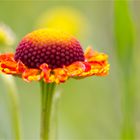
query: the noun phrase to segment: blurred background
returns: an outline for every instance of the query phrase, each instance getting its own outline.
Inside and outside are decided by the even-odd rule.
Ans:
[[[19,1],[15,0],[0,0],[0,23],[7,25],[13,31],[12,38],[14,35],[14,43],[8,48],[6,48],[6,52],[12,50],[13,47],[13,52],[21,38],[29,32],[39,28],[50,27],[61,28],[77,37],[77,39],[81,42],[84,51],[88,45],[92,45],[94,49],[100,52],[103,52],[109,55],[110,71],[109,75],[105,77],[91,77],[80,80],[69,79],[66,83],[58,85],[57,89],[61,94],[61,98],[59,102],[58,117],[58,140],[95,140],[99,139],[106,140],[117,140],[121,139],[121,132],[123,127],[125,115],[129,112],[131,117],[130,117],[133,124],[132,128],[134,131],[136,139],[140,139],[140,104],[139,85],[140,81],[139,77],[140,65],[140,46],[140,0],[118,1],[118,2],[111,0],[78,0],[74,1],[68,0],[28,0],[30,1],[23,0]],[[27,83],[18,78],[14,78],[17,84],[19,100],[20,105],[23,136],[23,140],[39,140],[40,114],[40,89],[38,82]],[[6,90],[8,87],[1,78],[0,83],[0,139],[14,139],[12,126],[9,109],[11,105],[9,97]],[[134,107],[129,110],[129,106],[123,104],[125,98],[128,105],[127,96],[133,102],[129,103]],[[4,48],[0,46],[1,52],[5,52]],[[125,84],[127,80],[130,80],[129,84]],[[131,90],[131,95],[126,93]],[[3,44],[2,46],[7,46],[7,44]],[[125,107],[127,108],[125,112]]]

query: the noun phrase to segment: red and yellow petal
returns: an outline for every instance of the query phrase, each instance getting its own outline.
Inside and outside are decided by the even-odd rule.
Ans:
[[[83,72],[80,76],[84,76],[84,77],[86,76],[90,76],[94,75],[99,76],[103,76],[107,75],[109,70],[108,57],[106,54],[97,52],[98,51],[93,51],[91,47],[89,47],[85,52],[85,60],[86,58],[85,62],[86,61],[85,63],[89,64],[91,67],[92,68],[88,71],[87,72]]]
[[[43,64],[40,66],[41,72],[42,70],[41,74],[43,77],[45,82],[49,83],[53,82],[53,80],[50,76],[51,69],[49,68],[47,64]]]
[[[27,68],[21,61],[18,61],[17,64],[16,68],[17,74],[23,73]]]
[[[6,53],[8,54],[4,54],[0,55],[0,62],[7,61],[14,61],[14,54],[12,53]]]
[[[80,75],[78,76],[85,77],[94,75],[99,76],[104,76],[108,74],[109,68],[109,64],[102,65],[101,63],[88,63],[91,67],[91,69],[89,71],[85,72],[84,72]]]
[[[9,74],[13,74],[17,75],[22,73],[26,68],[26,67],[21,61],[17,62],[14,60],[14,54],[10,53],[12,54],[8,54],[0,55],[0,71],[2,71],[4,73]]]
[[[41,73],[41,71],[37,69],[27,69],[23,72],[22,77],[23,79],[28,82],[33,81],[39,81],[43,76]]]
[[[53,70],[54,74],[53,73],[54,77],[54,82],[58,83],[62,83],[66,81],[68,79],[68,75],[66,69],[64,68],[58,68]]]
[[[108,61],[107,62],[108,57],[107,55],[102,53],[98,53],[97,51],[93,51],[89,46],[85,52],[85,62],[76,62],[66,67],[66,68],[68,72],[68,76],[70,77],[83,78],[85,77],[94,75],[99,76],[103,76],[107,75],[109,70],[109,66]]]
[[[66,81],[68,77],[66,70],[62,68],[57,68],[53,70],[50,69],[47,64],[42,64],[40,67],[41,71],[42,69],[42,74],[45,82],[50,83],[54,82],[58,83],[62,82],[61,83]]]
[[[93,51],[91,47],[88,47],[85,52],[85,58],[87,62],[93,62],[91,61],[97,62],[101,62],[99,63],[103,62],[106,62],[108,58],[108,55],[104,54],[105,53],[100,53],[96,51]]]
[[[17,65],[17,61],[16,63],[13,59],[13,54],[3,54],[5,55],[0,55],[0,70],[3,72],[7,74],[15,74],[18,72],[16,71]]]
[[[84,72],[85,70],[86,72],[86,68],[83,62],[76,62],[66,67],[67,72],[69,77],[73,77],[78,76]]]

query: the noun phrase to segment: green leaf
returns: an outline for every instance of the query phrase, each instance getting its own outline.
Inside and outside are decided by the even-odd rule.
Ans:
[[[127,63],[127,67],[130,63],[129,63],[131,60],[133,47],[134,45],[134,26],[132,17],[130,13],[130,8],[128,4],[127,0],[115,0],[115,31],[116,48],[116,51],[120,61],[122,64],[122,65],[126,66]]]

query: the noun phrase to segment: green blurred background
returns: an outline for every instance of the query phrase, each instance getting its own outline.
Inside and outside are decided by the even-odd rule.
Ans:
[[[10,26],[16,34],[17,38],[14,48],[24,35],[35,29],[41,15],[52,9],[60,7],[67,7],[78,11],[84,18],[85,26],[81,24],[81,33],[77,37],[80,41],[84,49],[89,45],[92,45],[94,49],[109,54],[110,71],[109,75],[105,77],[91,77],[80,80],[75,80],[71,79],[64,84],[57,85],[57,90],[61,92],[61,98],[59,103],[58,124],[58,134],[59,140],[95,140],[99,139],[106,140],[116,140],[120,139],[120,134],[123,117],[122,108],[122,97],[124,93],[123,80],[123,70],[116,52],[116,40],[114,26],[115,22],[114,5],[114,0],[79,0],[73,1],[67,0],[63,1],[53,0],[28,0],[30,1],[23,0],[19,1],[15,0],[0,0],[0,21]],[[39,84],[38,82],[26,83],[21,79],[15,78],[19,92],[18,94],[20,99],[21,115],[23,134],[23,140],[35,140],[39,139],[40,115],[40,95]],[[131,67],[131,72],[134,76],[130,80],[135,81],[134,92],[135,97],[134,98],[135,109],[134,118],[134,125],[136,129],[136,135],[137,139],[140,139],[140,102],[139,87],[140,79],[139,81],[140,61],[140,47],[139,49],[140,41],[140,0],[130,0],[128,3],[135,30],[135,42],[132,48],[134,58]],[[13,136],[9,110],[10,100],[7,94],[5,94],[8,87],[4,85],[2,79],[0,82],[0,139],[14,139]]]

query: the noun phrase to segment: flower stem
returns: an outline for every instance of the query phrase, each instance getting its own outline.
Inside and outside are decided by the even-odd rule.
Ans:
[[[19,102],[18,97],[17,90],[13,77],[8,75],[9,76],[1,74],[1,76],[3,80],[4,81],[7,88],[6,87],[9,96],[10,97],[11,105],[10,103],[11,108],[12,122],[14,132],[15,136],[15,140],[21,140],[21,124],[20,115]]]
[[[134,97],[135,99],[134,85],[132,84],[135,84],[130,81],[133,80],[129,77],[130,78],[125,79],[125,91],[123,101],[123,113],[124,117],[123,119],[122,134],[122,140],[127,140],[129,139],[134,140],[135,138],[135,134],[134,119]]]
[[[59,91],[58,91],[54,93],[53,103],[52,110],[52,118],[51,122],[52,120],[51,135],[54,137],[51,139],[56,140],[57,140],[58,136],[58,129],[57,131],[58,125],[58,119],[59,105],[59,100],[61,96],[61,92]]]
[[[42,93],[41,97],[42,95],[41,102],[42,102],[41,105],[41,126],[40,139],[43,140],[48,140],[50,139],[50,135],[51,133],[50,134],[51,129],[50,131],[51,126],[52,110],[53,98],[55,86],[55,83],[48,83],[48,84],[42,81],[41,82],[41,89]]]

